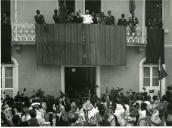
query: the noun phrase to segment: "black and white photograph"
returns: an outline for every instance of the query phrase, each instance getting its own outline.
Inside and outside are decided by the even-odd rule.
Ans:
[[[1,0],[1,24],[0,28],[1,50],[0,54],[1,68],[0,72],[1,96],[1,112],[0,116],[1,120],[0,127],[85,127],[89,126],[94,127],[105,127],[109,126],[120,127],[140,127],[149,126],[154,127],[161,126],[163,127],[172,126],[172,0]]]

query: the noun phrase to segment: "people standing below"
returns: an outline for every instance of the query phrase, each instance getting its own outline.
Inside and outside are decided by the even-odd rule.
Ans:
[[[58,15],[58,10],[56,8],[54,11],[53,19],[55,23],[56,24],[60,22],[60,19]]]
[[[34,17],[36,24],[45,24],[44,16],[41,14],[40,15],[40,10],[38,10],[37,9],[36,14]]]
[[[127,20],[125,18],[125,14],[121,14],[121,18],[117,20],[119,21],[118,22],[117,25],[122,26],[127,26]]]
[[[93,23],[93,19],[91,15],[89,14],[89,10],[86,10],[84,15],[81,15],[81,16],[83,19],[83,24],[92,24]]]
[[[29,126],[39,126],[38,119],[37,121],[36,116],[37,114],[35,109],[32,109],[30,112],[31,119],[28,121]]]
[[[115,25],[115,20],[114,16],[112,16],[110,9],[108,12],[108,16],[106,16],[106,25]]]

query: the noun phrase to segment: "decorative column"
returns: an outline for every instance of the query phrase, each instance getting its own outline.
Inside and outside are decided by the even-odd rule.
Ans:
[[[14,23],[17,23],[17,0],[15,0],[15,16]],[[12,13],[12,12],[11,11],[11,13]]]
[[[146,20],[145,17],[145,7],[146,9],[145,2],[147,1],[143,0],[142,1],[142,43],[146,43],[146,34],[145,36],[146,32],[145,21]]]

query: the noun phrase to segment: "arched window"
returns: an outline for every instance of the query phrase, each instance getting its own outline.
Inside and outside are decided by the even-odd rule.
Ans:
[[[148,93],[151,94],[157,94],[158,91],[160,91],[160,87],[159,76],[158,72],[159,68],[158,65],[148,64],[145,63],[145,60],[147,59],[143,58],[140,63],[139,66],[139,91],[141,92],[145,90],[142,88],[145,88]],[[161,91],[162,95],[165,94],[165,78],[161,80],[161,89],[162,89]],[[165,67],[165,65],[162,66]]]
[[[13,58],[12,57],[12,62],[14,63],[10,64],[1,64],[1,97],[4,98],[5,98],[5,95],[10,95],[8,96],[13,97],[17,94],[18,90],[18,65],[17,61]]]

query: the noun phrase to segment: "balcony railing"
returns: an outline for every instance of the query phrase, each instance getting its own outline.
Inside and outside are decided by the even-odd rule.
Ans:
[[[147,35],[146,28],[145,26],[142,30],[141,27],[138,26],[136,27],[134,32],[131,32],[131,29],[128,27],[127,26],[126,33],[126,41],[128,46],[133,46],[142,45],[146,45],[147,43],[147,37],[146,39]]]
[[[36,38],[35,31],[35,24],[12,24],[12,41],[15,42],[20,43],[31,42],[35,42],[35,36]]]
[[[12,41],[17,44],[25,44],[25,42],[29,42],[30,44],[30,42],[34,43],[36,39],[35,36],[36,38],[35,29],[35,24],[13,24],[12,27]],[[146,27],[142,29],[140,28],[142,27],[136,27],[135,32],[131,33],[131,31],[128,26],[126,30],[126,42],[127,46],[133,46],[142,45],[146,45],[147,43],[146,38],[147,36],[146,31]]]

